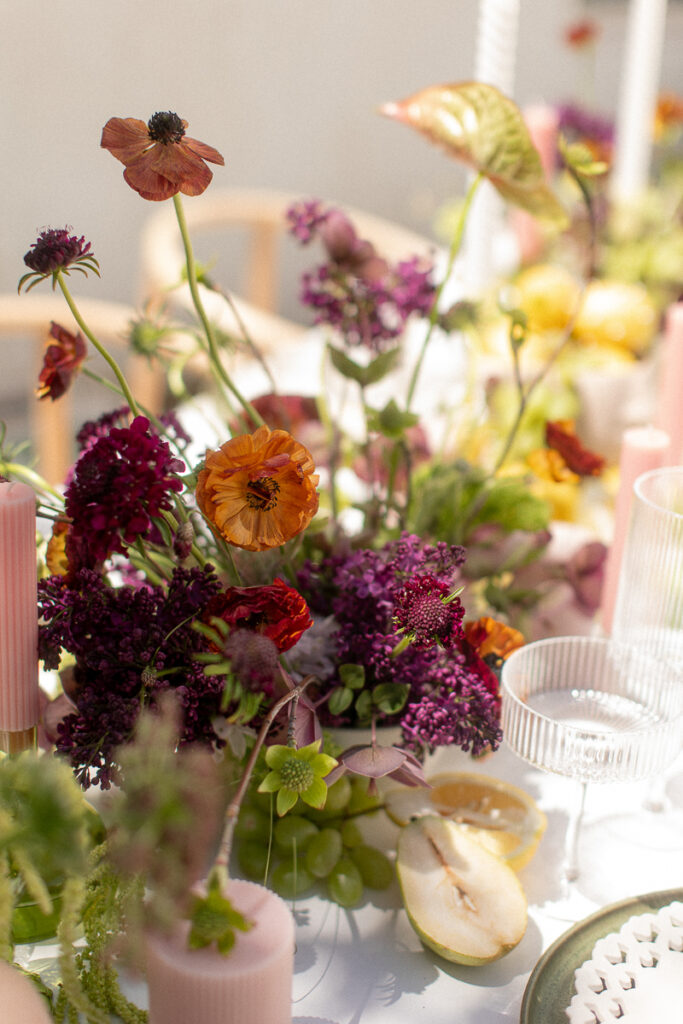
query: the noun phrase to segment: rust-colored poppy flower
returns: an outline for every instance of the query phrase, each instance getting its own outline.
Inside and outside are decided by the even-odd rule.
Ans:
[[[79,332],[75,335],[53,321],[47,339],[42,368],[39,377],[39,385],[35,392],[39,399],[50,398],[54,401],[65,393],[71,383],[73,377],[80,367],[86,356],[87,348],[85,340]]]
[[[215,530],[229,543],[246,550],[259,551],[282,545],[306,528],[318,509],[317,477],[311,453],[287,432],[262,426],[253,433],[236,436],[215,451],[207,451],[204,468],[198,475],[196,496],[199,507]]]
[[[545,426],[546,442],[549,448],[561,454],[568,468],[574,473],[580,476],[598,476],[602,473],[605,462],[603,457],[590,451],[584,447],[574,431],[574,425],[572,421],[548,421]]]
[[[665,136],[667,132],[680,126],[683,122],[683,98],[675,93],[667,92],[659,95],[656,106],[654,117],[654,136],[657,141],[661,141]]]
[[[578,49],[589,46],[596,40],[600,32],[600,28],[598,24],[594,19],[588,18],[583,18],[572,23],[567,27],[564,33],[564,38],[567,45],[573,48]]]
[[[213,148],[184,134],[188,124],[176,114],[170,111],[154,113],[147,124],[136,118],[111,118],[104,127],[100,144],[125,165],[124,178],[129,185],[144,198],[153,201],[162,201],[180,192],[190,196],[198,196],[206,190],[213,176],[205,161],[220,165],[225,164],[222,155]]]

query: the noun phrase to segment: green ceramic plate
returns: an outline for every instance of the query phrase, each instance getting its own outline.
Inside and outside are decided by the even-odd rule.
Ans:
[[[574,973],[591,955],[595,942],[617,930],[632,916],[658,910],[676,900],[683,900],[683,889],[673,889],[648,894],[624,900],[604,908],[568,929],[546,951],[538,962],[527,983],[521,1007],[520,1024],[568,1024],[565,1009],[569,1004],[574,993]]]

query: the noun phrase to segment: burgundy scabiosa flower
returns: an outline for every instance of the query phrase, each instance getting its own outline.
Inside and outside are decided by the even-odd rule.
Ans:
[[[136,118],[111,118],[104,127],[101,139],[101,147],[108,150],[117,159],[125,165],[124,180],[146,200],[162,201],[180,192],[186,195],[195,196],[202,194],[211,182],[213,175],[206,162],[223,165],[225,160],[216,149],[186,135],[187,122],[171,111],[155,112],[147,124]]]
[[[463,635],[462,624],[464,610],[457,596],[445,582],[431,574],[415,575],[405,583],[394,598],[394,621],[407,640],[417,649],[428,649],[437,643],[445,648],[452,647]]]
[[[30,290],[43,279],[51,275],[53,279],[53,289],[55,288],[57,275],[61,273],[69,274],[70,269],[75,269],[87,276],[89,270],[99,275],[99,265],[91,250],[91,243],[86,241],[84,236],[78,237],[69,233],[71,229],[66,227],[62,229],[47,229],[43,230],[24,256],[24,262],[29,269],[29,273],[23,275],[18,284],[18,292],[29,281],[26,291]]]
[[[65,511],[71,522],[67,547],[70,563],[75,569],[81,565],[94,567],[115,552],[121,552],[138,538],[156,543],[162,540],[152,519],[172,507],[171,495],[183,488],[177,474],[185,470],[182,461],[174,457],[167,442],[151,431],[149,421],[144,417],[136,417],[130,427],[112,428],[107,436],[99,438],[79,457],[65,495]]]

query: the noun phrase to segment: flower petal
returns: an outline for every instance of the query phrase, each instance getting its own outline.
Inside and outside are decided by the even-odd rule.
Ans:
[[[324,808],[326,802],[328,789],[325,783],[320,778],[316,778],[310,786],[303,792],[300,795],[303,801],[310,806],[319,809]]]
[[[126,164],[137,158],[148,148],[152,145],[147,126],[142,120],[134,118],[123,118],[112,117],[103,128],[100,146],[110,151],[116,159]]]
[[[265,758],[268,765],[271,769],[279,770],[282,766],[292,755],[292,750],[289,746],[282,744],[273,744],[266,749]]]
[[[296,804],[298,797],[298,793],[286,788],[282,788],[278,791],[276,803],[276,808],[278,816],[282,816],[288,812]]]
[[[278,770],[272,771],[263,779],[258,788],[258,792],[265,793],[270,793],[278,791],[282,785],[282,779]]]

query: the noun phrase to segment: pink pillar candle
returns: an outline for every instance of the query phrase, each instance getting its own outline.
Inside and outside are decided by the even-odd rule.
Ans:
[[[294,947],[294,922],[290,911],[282,899],[267,889],[252,882],[232,880],[227,894],[235,906],[253,925],[248,932],[237,932],[234,948],[225,957],[212,948],[191,951],[187,946],[187,926],[169,938],[151,937],[147,946],[147,978],[149,993],[149,1024],[291,1024],[291,1008]]]
[[[34,984],[15,967],[4,961],[0,960],[0,1018],[3,1024],[52,1024],[53,1018],[48,1010],[46,1001],[39,993]]]
[[[658,426],[670,435],[671,443],[671,462],[677,466],[683,457],[683,302],[677,302],[668,307],[665,319],[664,334],[660,350],[658,373],[658,397],[657,406]]]
[[[624,545],[627,533],[635,480],[643,473],[667,465],[669,460],[670,440],[668,433],[654,427],[632,427],[623,432],[619,469],[619,485],[615,505],[613,536],[607,558],[601,604],[601,620],[604,631],[609,634],[613,617]]]
[[[29,739],[39,719],[37,584],[35,493],[23,483],[2,481],[0,485],[0,747],[10,752],[16,748],[15,740],[20,740],[19,747],[30,745]]]

